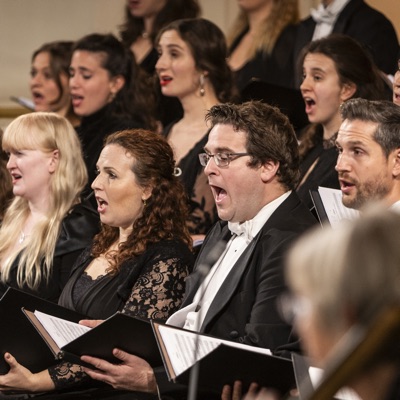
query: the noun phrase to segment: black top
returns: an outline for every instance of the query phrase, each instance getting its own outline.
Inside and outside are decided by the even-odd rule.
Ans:
[[[69,279],[59,299],[59,304],[94,319],[105,319],[120,310],[134,316],[145,318],[154,318],[165,319],[179,307],[184,291],[184,282],[193,265],[193,256],[185,244],[177,240],[164,240],[150,246],[142,255],[127,261],[121,267],[120,272],[114,275],[107,274],[97,280],[80,296],[78,300],[74,302],[74,289],[84,275],[84,271],[93,260],[90,254],[90,248],[86,249],[81,255],[76,263]],[[167,295],[158,298],[161,292]]]
[[[338,154],[335,144],[336,135],[329,140],[323,140],[322,135],[322,129],[316,133],[317,139],[315,146],[309,150],[301,162],[300,167],[300,184],[297,189],[297,194],[303,202],[309,209],[313,209],[313,203],[310,194],[310,190],[317,190],[319,186],[337,189],[340,189],[338,174],[335,168],[337,162]],[[303,182],[304,177],[311,167],[312,169]]]
[[[3,296],[8,287],[16,288],[50,301],[57,302],[61,292],[69,278],[73,266],[76,260],[84,248],[90,244],[94,235],[98,232],[100,223],[98,215],[87,203],[82,203],[74,206],[68,215],[62,220],[61,230],[56,245],[52,269],[48,282],[44,278],[37,289],[33,290],[24,285],[20,288],[17,284],[17,269],[19,262],[19,256],[14,262],[11,268],[9,280],[5,283],[0,282],[0,296]]]
[[[294,87],[294,45],[296,30],[296,25],[289,25],[284,29],[276,42],[271,54],[269,55],[261,51],[257,51],[255,57],[249,61],[239,69],[234,72],[235,80],[240,93],[252,80],[259,80],[283,87]],[[247,29],[238,36],[229,49],[230,55],[238,45],[247,31]]]
[[[350,0],[340,13],[333,28],[333,33],[340,33],[345,34],[359,41],[371,55],[379,69],[388,74],[393,74],[397,68],[397,56],[399,49],[399,44],[396,33],[392,24],[383,14],[369,6],[364,0]],[[296,38],[294,59],[296,60],[304,46],[308,44],[312,39],[316,24],[312,17],[308,17],[299,24]]]
[[[76,129],[81,142],[85,163],[88,171],[89,179],[84,194],[87,195],[92,191],[90,187],[96,176],[96,164],[104,144],[105,138],[110,134],[120,130],[138,128],[144,128],[143,124],[128,118],[118,117],[113,114],[113,104],[111,103],[100,110],[89,116],[82,118],[80,126]]]
[[[204,169],[201,165],[199,160],[198,155],[203,152],[208,139],[208,134],[205,134],[188,152],[185,157],[181,159],[178,165],[182,173],[180,177],[184,185],[189,198],[189,215],[187,225],[191,234],[206,234],[217,220],[217,216],[215,204],[211,190],[209,186],[207,177],[204,173]],[[175,122],[165,128],[162,135],[167,138]]]
[[[120,272],[112,276],[107,274],[95,281],[80,297],[78,301],[74,301],[74,288],[78,283],[87,267],[93,259],[90,255],[90,248],[86,249],[76,263],[70,279],[64,289],[60,297],[59,304],[95,319],[106,319],[118,311],[140,318],[165,320],[180,307],[185,289],[185,281],[193,266],[193,255],[185,244],[179,240],[163,240],[149,246],[145,252],[136,258],[126,261],[121,267]],[[50,375],[57,389],[63,389],[75,386],[89,378],[82,373],[82,369],[69,363],[64,363],[49,368]],[[97,380],[94,385],[102,385]]]

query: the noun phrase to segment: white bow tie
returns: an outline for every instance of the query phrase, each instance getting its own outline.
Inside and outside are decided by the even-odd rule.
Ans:
[[[321,4],[318,8],[319,9],[312,9],[311,11],[311,15],[313,19],[316,23],[325,23],[331,25],[333,25],[336,19],[337,15],[337,13],[332,12],[326,8]]]
[[[244,235],[247,244],[249,244],[253,238],[252,231],[252,221],[250,220],[251,221],[246,221],[242,223],[232,222],[228,222],[228,227],[232,234],[236,234],[238,236]]]

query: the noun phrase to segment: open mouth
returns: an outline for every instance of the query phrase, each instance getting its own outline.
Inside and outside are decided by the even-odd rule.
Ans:
[[[222,202],[227,196],[227,192],[222,188],[214,185],[210,185],[210,187],[213,193],[215,200],[216,204],[218,204]]]
[[[355,183],[352,182],[347,180],[339,179],[341,191],[345,194],[349,192],[354,186],[355,188]]]
[[[22,178],[22,176],[18,174],[14,173],[11,173],[11,175],[13,183],[14,183],[20,179]]]
[[[32,93],[32,97],[35,102],[38,101],[40,101],[44,99],[44,96],[40,93],[35,91],[33,92]]]
[[[79,95],[73,94],[72,96],[71,94],[72,103],[73,107],[75,107],[79,106],[82,102],[84,98],[84,97]]]
[[[306,113],[312,112],[311,111],[312,109],[315,105],[316,104],[314,100],[310,98],[304,98],[305,105],[305,109]]]
[[[160,79],[160,84],[161,86],[165,86],[169,84],[172,80],[172,77],[166,76],[161,76]]]
[[[99,213],[104,212],[108,204],[105,200],[99,197],[96,197],[96,199],[98,206],[98,211]]]

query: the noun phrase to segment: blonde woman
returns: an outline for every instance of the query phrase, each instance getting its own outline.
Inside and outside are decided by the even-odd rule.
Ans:
[[[235,73],[236,81],[239,90],[242,91],[248,83],[255,79],[281,86],[294,87],[294,68],[293,47],[296,30],[296,24],[299,20],[299,9],[298,0],[238,0],[240,11],[228,37],[229,55],[229,65]]]
[[[98,229],[98,216],[94,210],[80,202],[80,194],[87,181],[87,172],[81,153],[80,143],[73,127],[65,118],[53,113],[39,112],[20,116],[6,128],[1,144],[9,157],[7,167],[12,179],[14,199],[7,210],[0,231],[0,296],[11,286],[56,302],[70,274],[70,269],[80,252],[87,246]]]

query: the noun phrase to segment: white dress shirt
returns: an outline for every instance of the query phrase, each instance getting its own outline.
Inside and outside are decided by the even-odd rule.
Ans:
[[[313,40],[319,39],[328,36],[333,30],[333,28],[340,13],[350,0],[334,0],[331,4],[326,7],[321,3],[317,9],[311,9],[311,16],[316,23],[316,25],[312,39]]]

